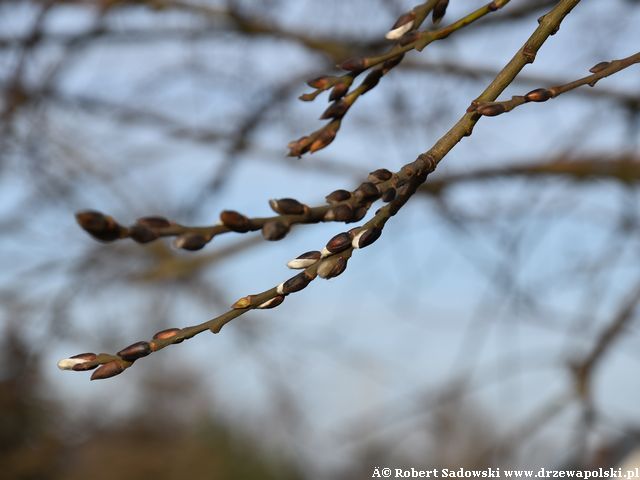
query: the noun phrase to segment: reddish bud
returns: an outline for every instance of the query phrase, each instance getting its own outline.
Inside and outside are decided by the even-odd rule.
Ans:
[[[339,99],[343,97],[348,91],[351,82],[340,82],[335,85],[332,90],[329,97],[329,101],[334,101]]]
[[[500,103],[490,103],[486,104],[479,104],[475,111],[481,115],[488,116],[496,116],[503,113],[507,110],[504,105]]]
[[[551,98],[553,96],[549,90],[543,88],[539,88],[529,92],[524,96],[527,101],[539,102],[543,102]]]
[[[343,251],[347,249],[351,246],[352,237],[348,232],[343,232],[336,235],[329,240],[324,248],[331,254],[337,253]]]
[[[149,343],[145,341],[141,341],[133,344],[121,350],[116,354],[124,360],[132,362],[138,359],[146,356],[151,353],[151,348]]]
[[[380,79],[384,73],[381,69],[375,69],[370,72],[365,78],[361,84],[367,89],[361,94],[363,94],[372,89],[378,84]]]
[[[235,232],[242,233],[248,232],[250,229],[250,220],[244,215],[236,211],[230,210],[225,210],[220,213],[220,220],[226,227]]]
[[[339,77],[331,76],[321,76],[307,81],[307,85],[313,88],[321,90],[325,90],[335,84]]]
[[[168,340],[173,338],[179,334],[181,330],[182,329],[176,328],[170,328],[158,332],[154,334],[153,339],[162,340]],[[173,343],[179,343],[183,341],[183,339],[180,340]]]
[[[117,375],[123,372],[124,369],[120,362],[114,360],[104,364],[99,367],[95,370],[91,376],[91,380],[106,379]]]

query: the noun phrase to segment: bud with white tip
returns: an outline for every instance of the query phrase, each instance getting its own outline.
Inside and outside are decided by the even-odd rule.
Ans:
[[[304,253],[293,259],[287,263],[288,268],[293,269],[304,269],[312,265],[318,261],[321,256],[321,252],[317,251],[310,251]]]
[[[322,262],[319,266],[317,271],[319,276],[324,279],[328,279],[333,278],[339,275],[345,271],[347,264],[347,259],[341,256],[334,256],[322,260]]]
[[[373,227],[368,229],[365,229],[360,232],[354,237],[352,242],[352,246],[357,249],[365,248],[375,242],[380,236],[383,230],[377,227]]]
[[[75,371],[95,368],[95,366],[83,369],[79,366],[90,362],[96,359],[97,355],[94,353],[82,353],[84,354],[79,354],[72,357],[60,360],[57,364],[58,368],[62,370],[75,370]]]
[[[414,25],[415,19],[415,12],[409,12],[400,16],[394,24],[391,30],[386,33],[385,38],[389,40],[397,40],[412,29]]]
[[[269,309],[274,308],[281,304],[284,300],[284,295],[280,294],[264,302],[257,307],[259,309]]]

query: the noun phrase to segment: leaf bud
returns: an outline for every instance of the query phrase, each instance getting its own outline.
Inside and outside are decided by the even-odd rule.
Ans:
[[[280,240],[285,237],[290,230],[289,226],[283,222],[275,220],[266,222],[261,229],[263,237],[267,240],[271,241],[275,241]]]
[[[248,232],[250,229],[250,220],[244,215],[236,211],[230,210],[225,210],[220,213],[220,220],[224,226],[235,232],[242,233]]]
[[[607,61],[603,61],[596,64],[588,70],[592,73],[597,73],[607,68],[610,64],[611,63]]]
[[[553,97],[549,90],[543,88],[539,88],[529,92],[524,96],[527,101],[539,102],[543,102]]]
[[[75,216],[78,224],[88,233],[96,239],[101,241],[108,242],[121,238],[125,233],[125,229],[114,220],[111,216],[105,215],[100,212],[91,210],[77,212]]]
[[[392,172],[387,169],[382,168],[376,170],[369,173],[368,178],[369,181],[375,183],[386,181],[392,178]]]
[[[370,245],[376,241],[380,236],[383,230],[377,227],[373,227],[371,228],[365,229],[360,232],[353,238],[352,245],[355,248],[359,249],[364,248]]]
[[[288,262],[287,266],[292,269],[303,269],[308,267],[312,265],[318,261],[321,256],[321,252],[317,251],[310,251],[302,254]]]
[[[281,304],[284,300],[285,296],[281,294],[280,294],[264,302],[257,307],[259,309],[269,309],[274,308]]]
[[[333,256],[323,260],[319,266],[317,271],[319,276],[324,279],[328,279],[333,278],[339,275],[344,272],[347,266],[347,259],[341,256]]]
[[[286,295],[292,293],[299,291],[305,288],[312,280],[305,272],[302,272],[282,283],[278,285],[276,290],[278,294]]]
[[[326,245],[325,249],[329,254],[333,254],[338,253],[347,249],[351,246],[352,237],[348,232],[343,232],[336,235],[329,240]]]
[[[434,25],[439,24],[442,19],[445,15],[450,0],[438,0],[435,5],[432,12],[432,21]]]
[[[284,198],[280,199],[271,199],[269,202],[271,209],[275,212],[282,215],[299,215],[304,214],[308,212],[309,207],[294,199],[290,198]]]
[[[106,379],[117,375],[123,372],[124,368],[119,361],[114,360],[104,364],[100,366],[95,370],[91,376],[91,380]]]
[[[481,115],[488,116],[496,116],[503,113],[507,110],[504,105],[500,103],[489,103],[487,104],[481,104],[476,108],[476,112]]]
[[[180,333],[181,329],[177,328],[170,328],[158,332],[154,334],[153,339],[162,340],[167,340],[171,339],[176,336]],[[185,339],[181,339],[173,343],[180,343]]]
[[[413,28],[415,21],[415,14],[412,10],[400,16],[396,21],[390,30],[385,34],[385,38],[389,40],[397,40]]]
[[[347,200],[351,197],[351,193],[348,191],[343,189],[339,189],[332,192],[325,197],[326,201],[331,204],[334,203],[338,203]]]
[[[175,247],[185,250],[192,251],[196,251],[201,249],[211,240],[202,234],[193,232],[188,232],[178,236],[173,242]]]
[[[132,362],[138,359],[149,355],[152,351],[149,343],[145,341],[142,341],[132,344],[116,353],[116,354],[124,360]]]

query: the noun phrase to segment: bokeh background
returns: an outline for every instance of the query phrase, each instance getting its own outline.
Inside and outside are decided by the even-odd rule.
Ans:
[[[319,128],[326,95],[309,104],[298,100],[307,79],[335,71],[335,64],[351,56],[385,50],[384,32],[415,3],[400,0],[56,1],[5,0],[0,5],[0,452],[4,479],[138,478],[369,478],[374,467],[436,467],[535,466],[577,468],[616,465],[637,446],[640,423],[639,329],[636,307],[640,299],[639,133],[640,79],[637,66],[544,104],[528,104],[500,117],[481,119],[474,132],[454,149],[419,193],[395,216],[376,245],[354,255],[345,274],[330,281],[318,281],[274,310],[252,312],[227,325],[219,335],[204,334],[145,359],[119,377],[91,383],[87,374],[58,371],[56,360],[84,351],[114,352],[163,328],[198,324],[222,312],[239,297],[267,289],[289,277],[285,262],[302,252],[318,248],[343,227],[336,224],[300,226],[281,242],[266,242],[257,234],[219,236],[200,253],[178,251],[162,240],[143,246],[126,241],[103,246],[76,227],[73,212],[92,207],[127,223],[154,213],[187,224],[214,224],[221,209],[235,209],[251,216],[269,215],[269,198],[293,197],[312,205],[337,188],[352,189],[376,167],[396,170],[430,147],[451,125],[513,55],[556,1],[520,0],[406,59],[351,109],[336,140],[327,149],[302,159],[286,158],[286,143]],[[501,98],[583,77],[594,63],[634,54],[640,44],[640,2],[634,0],[582,1]],[[445,24],[484,4],[477,0],[451,0]]]

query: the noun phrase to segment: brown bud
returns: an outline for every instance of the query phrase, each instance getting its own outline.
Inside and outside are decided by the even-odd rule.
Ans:
[[[283,198],[281,199],[273,199],[268,202],[270,206],[274,212],[284,215],[299,215],[307,213],[309,207],[296,200],[291,198]]]
[[[299,269],[306,268],[312,265],[318,261],[321,257],[321,252],[317,251],[310,251],[302,254],[287,263],[287,266],[292,269]]]
[[[434,25],[437,25],[442,19],[445,15],[449,2],[449,0],[438,0],[435,5],[433,9],[432,16],[432,21]]]
[[[136,220],[136,224],[146,227],[153,230],[167,228],[171,227],[172,223],[164,217],[158,216],[149,216],[147,217],[143,217]]]
[[[90,379],[93,380],[104,379],[112,377],[122,373],[124,369],[120,362],[114,360],[104,364],[97,368],[92,374]]]
[[[77,371],[85,371],[94,369],[98,366],[90,363],[98,357],[95,353],[83,353],[69,357],[72,359],[80,359],[85,361],[84,363],[80,363],[72,366],[72,370]]]
[[[400,63],[404,57],[404,54],[399,54],[387,60],[383,63],[382,70],[383,74],[385,74]],[[409,35],[405,35],[407,36],[411,35],[410,33]]]
[[[280,284],[277,288],[277,293],[285,295],[299,291],[305,288],[312,280],[305,272],[302,272]]]
[[[414,25],[415,18],[415,14],[412,10],[400,16],[385,36],[388,40],[396,40],[410,30]]]
[[[281,294],[277,295],[271,299],[264,302],[257,307],[259,309],[269,309],[274,308],[281,304],[284,300],[285,296]]]
[[[338,65],[338,67],[344,70],[352,72],[360,72],[367,68],[367,60],[364,58],[351,58]]]
[[[202,249],[210,240],[202,234],[189,232],[179,235],[174,241],[174,247],[182,249],[192,251],[196,251]]]
[[[283,222],[279,221],[267,221],[263,226],[261,230],[263,237],[267,240],[271,241],[275,241],[280,240],[285,237],[290,230],[289,226]]]
[[[330,127],[331,123],[330,125],[322,129],[316,139],[310,144],[309,151],[312,153],[326,147],[334,140],[337,133],[337,127]]]
[[[386,190],[382,193],[381,199],[385,202],[390,202],[394,200],[396,196],[396,191],[394,188],[390,188]]]
[[[363,206],[355,210],[354,213],[353,217],[349,223],[356,222],[362,220],[366,215],[368,211],[367,207]]]
[[[116,354],[124,360],[132,362],[139,358],[145,357],[151,353],[151,348],[148,342],[144,341],[140,341],[133,344],[123,349]]]
[[[366,199],[378,197],[380,193],[377,188],[373,183],[369,182],[364,182],[355,190],[354,194],[358,197],[362,199]]]
[[[351,82],[340,82],[335,85],[332,90],[329,97],[329,101],[334,101],[339,99],[343,97],[348,91]]]
[[[332,118],[336,119],[338,118],[342,118],[350,106],[348,102],[343,99],[336,101],[329,106],[323,113],[320,117],[320,119],[327,119]]]
[[[380,236],[383,230],[377,227],[373,227],[368,229],[363,230],[356,235],[353,240],[352,244],[354,248],[364,248],[370,245],[376,241]]]
[[[250,229],[250,220],[244,215],[236,211],[230,210],[225,210],[220,213],[220,219],[224,226],[235,232],[242,233],[248,232]]]
[[[155,240],[160,236],[151,229],[139,224],[135,224],[129,228],[129,237],[135,241],[142,244],[151,242]]]
[[[339,189],[332,192],[324,198],[330,204],[334,203],[338,203],[347,200],[351,197],[351,193],[348,191],[343,189]]]
[[[341,256],[334,256],[323,260],[322,261],[318,268],[318,274],[321,278],[328,279],[336,277],[345,271],[347,264],[347,259]]]
[[[380,79],[384,74],[383,70],[378,68],[379,69],[372,70],[365,78],[362,83],[362,86],[366,89],[363,95],[367,91],[372,89],[378,84]]]
[[[378,169],[369,173],[368,178],[370,182],[376,183],[389,180],[393,176],[392,172],[386,169],[382,168],[383,169]]]
[[[607,61],[603,61],[598,63],[589,69],[589,72],[593,73],[597,73],[607,68],[610,64],[611,63]]]
[[[503,113],[507,110],[504,105],[500,103],[489,103],[487,104],[481,104],[476,108],[476,112],[481,115],[488,116],[496,116]]]
[[[467,113],[475,112],[478,106],[478,101],[474,99],[466,110]]]
[[[325,90],[335,84],[338,78],[334,76],[321,76],[307,81],[307,85],[313,88],[321,90]]]
[[[76,221],[85,231],[98,240],[106,242],[110,242],[122,237],[125,231],[112,217],[103,214],[97,211],[88,210],[76,213]]]
[[[250,307],[252,303],[253,297],[250,295],[241,298],[236,301],[231,307],[233,309],[244,309]]]
[[[551,98],[553,96],[549,90],[543,88],[539,88],[529,92],[524,96],[527,101],[539,102],[543,102]]]
[[[343,251],[347,249],[351,246],[352,237],[348,232],[343,232],[336,235],[329,240],[324,248],[331,254],[337,253]]]
[[[288,156],[295,156],[299,157],[308,151],[310,146],[310,136],[304,136],[299,139],[295,141],[289,142],[288,146],[289,150]]]
[[[348,222],[353,216],[353,210],[350,205],[346,204],[340,204],[328,210],[322,219],[329,221]]]
[[[162,340],[168,340],[173,338],[179,334],[181,330],[182,329],[176,328],[170,328],[158,332],[154,334],[153,339]],[[179,343],[183,341],[183,339],[180,340],[173,343]]]

